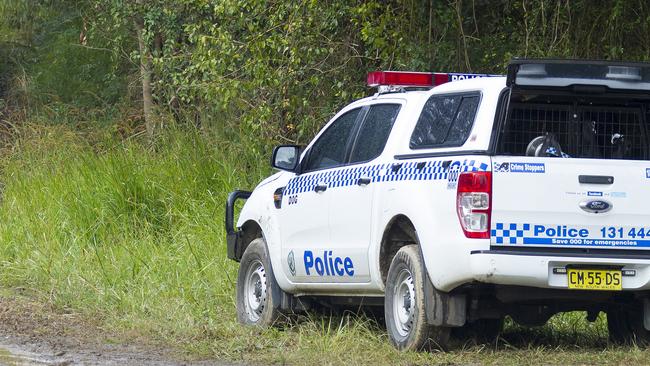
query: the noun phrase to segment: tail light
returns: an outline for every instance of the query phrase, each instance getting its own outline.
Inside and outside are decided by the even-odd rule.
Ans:
[[[486,239],[490,238],[491,205],[492,197],[492,185],[491,172],[464,172],[459,175],[457,189],[457,211],[461,226],[466,237],[469,238],[481,238]]]

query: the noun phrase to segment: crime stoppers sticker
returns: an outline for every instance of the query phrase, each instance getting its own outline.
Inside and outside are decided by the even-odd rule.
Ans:
[[[538,173],[543,174],[546,172],[544,163],[531,163],[509,162],[502,163],[494,163],[494,172],[513,173]]]

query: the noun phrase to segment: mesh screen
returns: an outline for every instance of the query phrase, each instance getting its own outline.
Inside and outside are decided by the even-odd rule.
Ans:
[[[648,158],[648,146],[645,125],[645,120],[641,107],[595,106],[580,106],[556,104],[544,104],[512,103],[510,115],[500,140],[500,153],[518,156],[526,155],[526,151],[530,142],[537,137],[552,134],[559,144],[563,152],[574,158],[593,158],[616,159],[643,160]]]

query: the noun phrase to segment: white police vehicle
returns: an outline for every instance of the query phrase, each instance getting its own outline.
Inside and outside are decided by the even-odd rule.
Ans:
[[[272,165],[281,171],[262,181],[253,192],[235,191],[229,196],[226,212],[229,257],[240,262],[237,286],[238,319],[243,323],[270,326],[283,314],[324,303],[332,305],[358,303],[383,305],[389,339],[398,349],[421,349],[429,343],[444,347],[454,335],[481,334],[485,340],[498,335],[506,315],[523,325],[541,325],[557,312],[584,310],[592,322],[601,311],[606,313],[612,341],[650,341],[650,73],[650,64],[638,63],[514,59],[503,77],[425,73],[377,72],[368,75],[369,84],[381,88],[378,94],[349,104],[334,117],[304,150],[296,146],[279,146],[273,151]],[[247,197],[235,229],[233,222],[234,202]]]

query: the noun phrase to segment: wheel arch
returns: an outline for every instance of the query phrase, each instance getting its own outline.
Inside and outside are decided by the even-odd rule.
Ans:
[[[403,247],[410,244],[414,244],[419,245],[416,229],[412,221],[405,214],[398,214],[391,218],[385,227],[380,244],[379,257],[379,266],[382,284],[385,285],[390,265],[396,253]]]
[[[239,255],[239,260],[250,243],[254,240],[258,238],[264,238],[264,234],[262,229],[260,225],[254,220],[251,219],[244,222],[241,227],[241,251]]]

